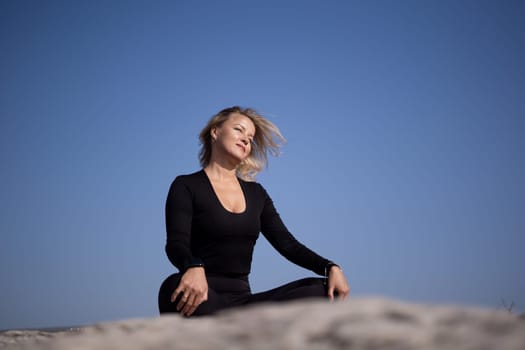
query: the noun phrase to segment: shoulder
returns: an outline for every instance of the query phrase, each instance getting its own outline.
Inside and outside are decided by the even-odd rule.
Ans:
[[[238,176],[238,180],[244,187],[255,188],[259,188],[263,186],[259,183],[255,181],[248,181],[243,179],[239,177]]]
[[[249,191],[259,196],[266,198],[268,195],[263,185],[258,182],[254,181],[246,181],[239,178],[239,180],[243,186],[245,188],[251,190]]]
[[[188,174],[181,174],[177,176],[176,177],[174,181],[181,182],[188,182],[195,181],[202,178],[203,172],[203,170],[201,170]]]
[[[201,170],[193,173],[187,174],[183,174],[176,176],[176,177],[172,182],[170,187],[172,188],[177,187],[185,187],[189,189],[193,188],[198,187],[201,182],[202,184],[203,174],[203,170]]]

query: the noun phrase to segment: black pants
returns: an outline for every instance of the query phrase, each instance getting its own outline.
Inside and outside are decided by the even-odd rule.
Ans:
[[[275,302],[315,297],[327,297],[327,291],[324,278],[309,278],[301,279],[267,291],[253,294],[251,292],[249,283],[247,277],[229,277],[218,275],[206,275],[208,285],[208,300],[202,303],[192,315],[198,316],[209,315],[217,311],[228,308],[262,302],[266,302],[270,301]],[[164,313],[177,312],[176,307],[181,296],[180,294],[173,303],[170,300],[172,294],[179,284],[182,274],[177,273],[171,275],[165,279],[160,288],[158,298],[159,312]]]

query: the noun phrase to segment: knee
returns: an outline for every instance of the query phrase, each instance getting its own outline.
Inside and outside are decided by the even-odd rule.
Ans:
[[[171,302],[171,296],[178,286],[182,277],[181,273],[174,273],[164,280],[160,287],[158,295],[158,306],[160,314],[169,313],[179,313],[176,307],[182,294],[173,302]],[[215,313],[218,309],[217,295],[212,289],[208,289],[208,300],[199,305],[192,316],[203,316]]]
[[[327,297],[327,289],[326,284],[324,278],[317,278],[313,277],[311,278],[306,278],[301,281],[301,289],[304,297]]]
[[[171,303],[171,296],[177,287],[179,283],[182,276],[180,273],[175,273],[166,278],[161,285],[159,290],[158,297],[158,302],[159,312],[161,313],[177,312],[176,307],[176,303]]]

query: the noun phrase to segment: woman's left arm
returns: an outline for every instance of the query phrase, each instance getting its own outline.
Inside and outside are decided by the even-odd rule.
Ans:
[[[326,277],[328,281],[328,295],[330,299],[334,299],[334,292],[343,299],[348,298],[349,292],[349,285],[340,267],[328,260],[320,256],[295,239],[285,226],[273,204],[272,200],[263,187],[259,185],[265,202],[261,217],[261,230],[263,234],[277,251],[289,260],[296,264]]]

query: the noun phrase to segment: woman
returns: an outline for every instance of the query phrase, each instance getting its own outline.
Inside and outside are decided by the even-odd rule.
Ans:
[[[264,188],[253,180],[255,174],[264,168],[267,162],[267,152],[278,154],[279,142],[285,141],[276,126],[251,109],[232,107],[223,110],[213,117],[200,134],[201,148],[199,156],[203,169],[193,174],[178,176],[171,185],[166,202],[166,219],[167,235],[166,252],[169,259],[179,270],[164,281],[159,292],[159,309],[161,313],[178,312],[186,316],[195,315],[208,315],[225,308],[266,301],[281,301],[311,297],[322,297],[346,299],[349,294],[349,286],[339,266],[315,253],[297,241],[286,228]],[[326,277],[302,279],[265,292],[252,294],[248,280],[254,246],[260,231],[281,254],[294,263]]]

